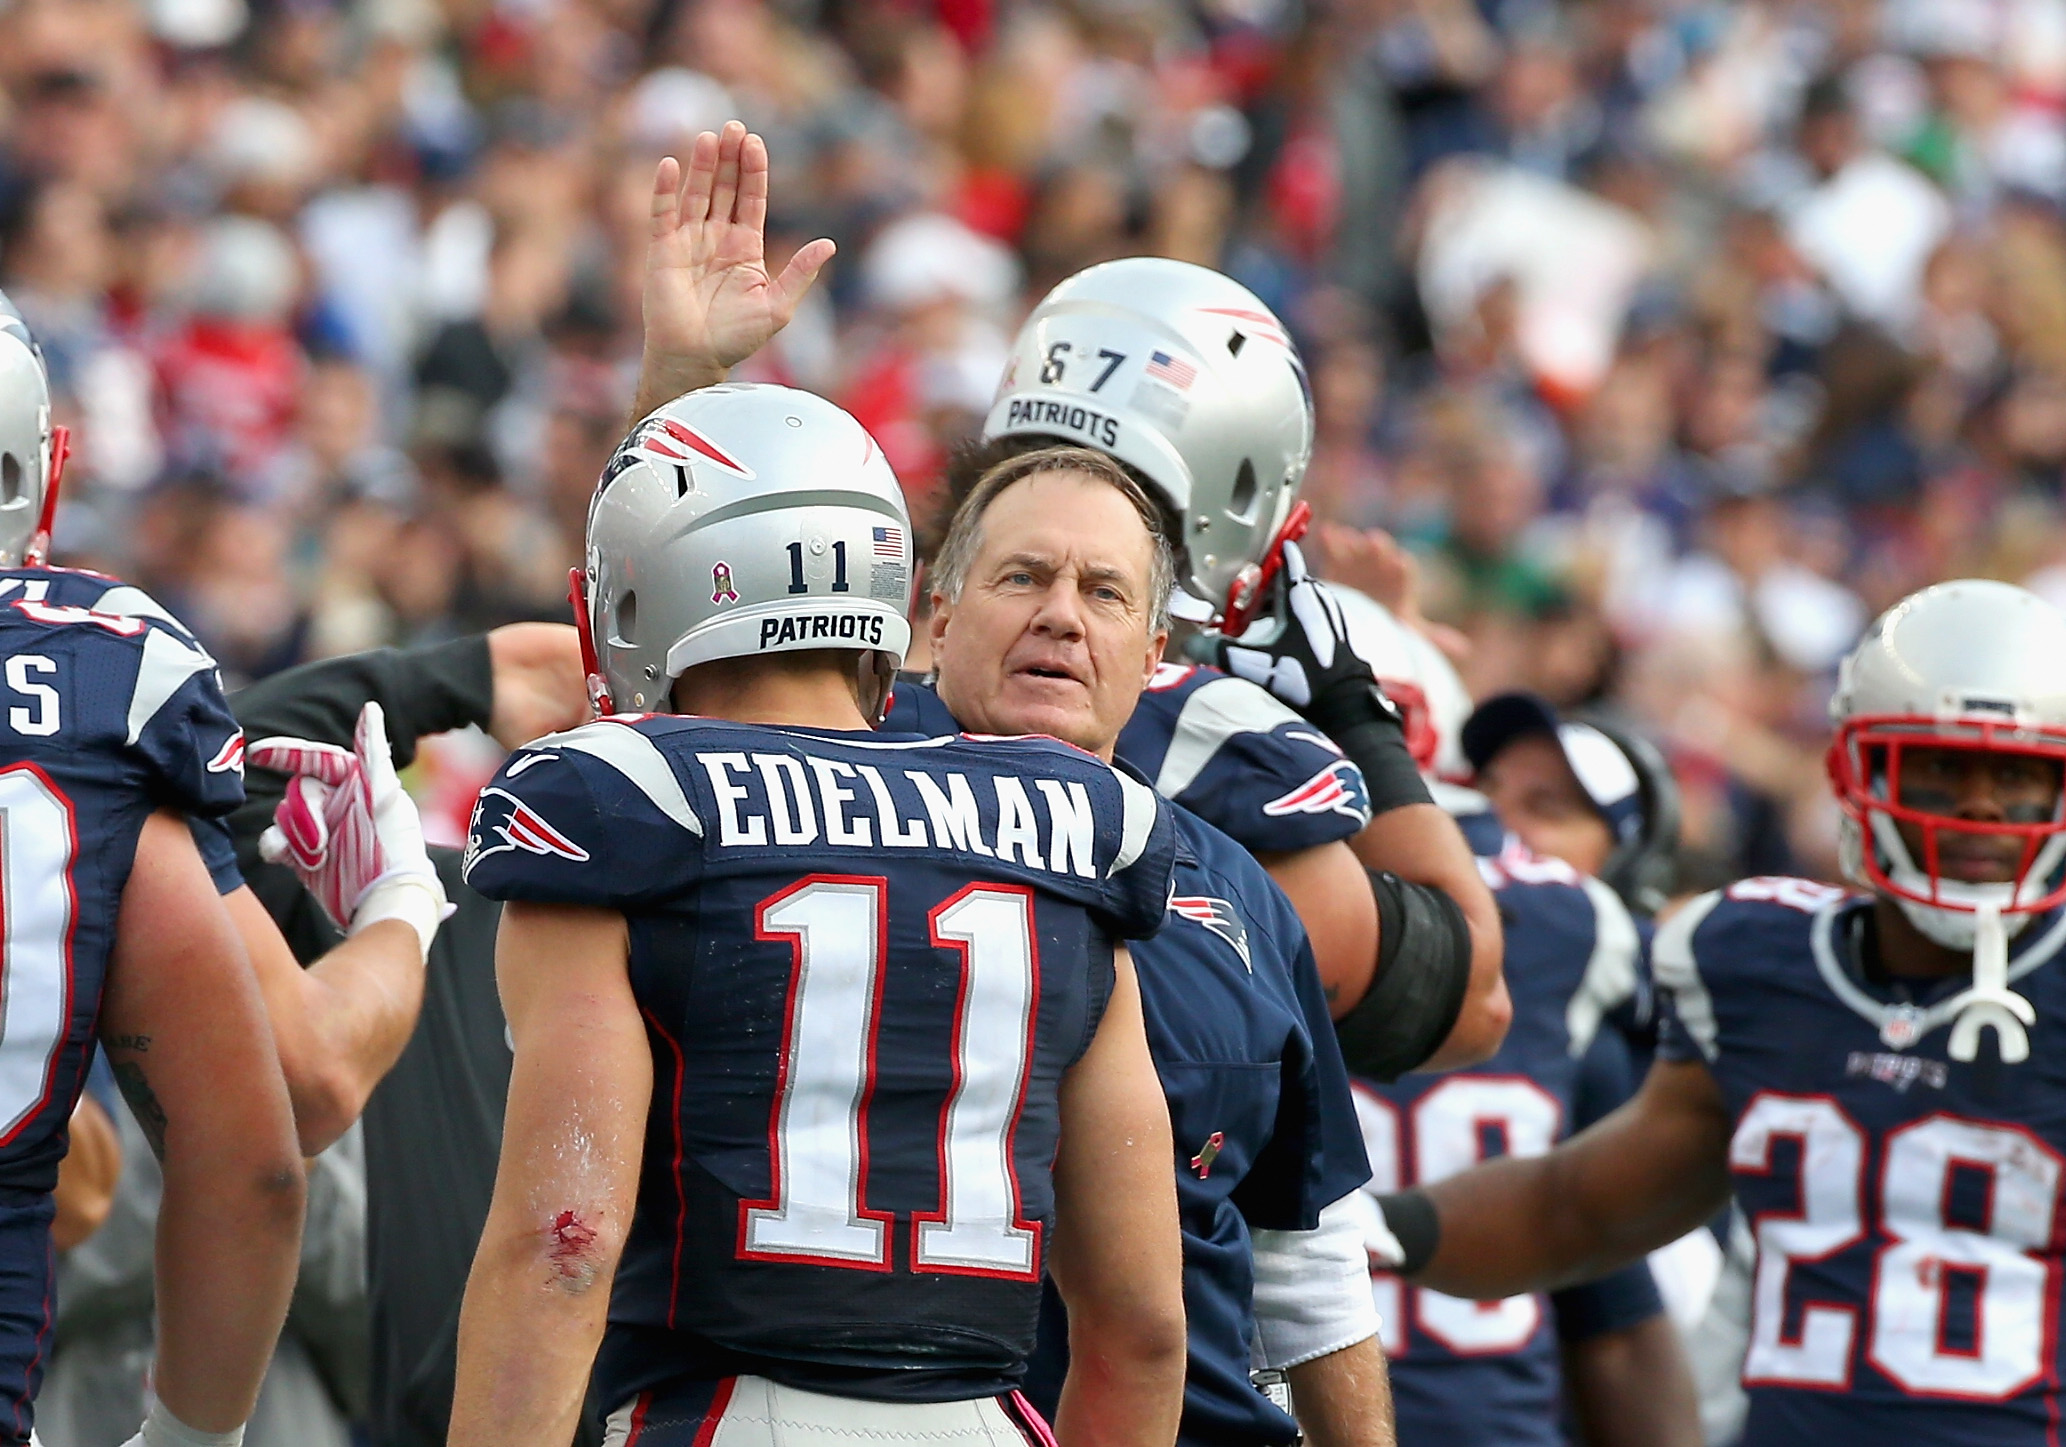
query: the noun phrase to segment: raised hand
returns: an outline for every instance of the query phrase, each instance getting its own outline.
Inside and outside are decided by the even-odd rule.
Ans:
[[[686,177],[675,157],[663,158],[656,170],[642,300],[645,343],[633,421],[686,392],[723,381],[730,368],[760,349],[788,320],[836,248],[829,239],[817,239],[798,249],[778,278],[768,276],[764,253],[769,164],[764,141],[735,120],[718,133],[699,133],[690,151]]]

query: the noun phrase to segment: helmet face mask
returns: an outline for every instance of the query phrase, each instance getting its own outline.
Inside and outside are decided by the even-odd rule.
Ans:
[[[1975,911],[1984,906],[1999,910],[2011,930],[2066,900],[2066,801],[2057,781],[2066,776],[2066,729],[2025,727],[1998,719],[1965,719],[1944,723],[1912,714],[1852,717],[1839,726],[1828,756],[1829,775],[1846,818],[1844,846],[1847,869],[1876,891],[1896,899],[1926,935],[1954,949],[1971,947]],[[2042,818],[2017,819],[2009,808],[2000,819],[1971,819],[1921,806],[1904,786],[1915,751],[1922,749],[2034,760],[2055,780]],[[2010,879],[1997,882],[1964,881],[1945,877],[1945,846],[1959,839],[1988,839],[2014,843],[2016,852]]]

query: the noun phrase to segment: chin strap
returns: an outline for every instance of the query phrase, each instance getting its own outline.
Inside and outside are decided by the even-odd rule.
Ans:
[[[593,710],[598,717],[605,717],[615,712],[615,707],[602,672],[593,632],[584,570],[578,566],[569,570],[569,601],[577,631],[584,671],[585,685]]]
[[[1947,1047],[1952,1058],[1968,1063],[1976,1058],[1981,1030],[1991,1027],[1996,1033],[2001,1060],[2018,1064],[2030,1055],[2026,1027],[2035,1025],[2036,1012],[2028,1000],[2008,988],[2008,939],[1997,907],[1984,904],[1975,910],[1976,920],[1972,987],[1951,1002],[1958,1012]]]

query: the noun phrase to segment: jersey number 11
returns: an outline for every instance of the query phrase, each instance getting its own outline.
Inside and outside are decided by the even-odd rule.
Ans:
[[[794,958],[782,1059],[771,1121],[772,1199],[740,1205],[740,1256],[889,1271],[891,1214],[865,1206],[869,1156],[868,1110],[876,1081],[875,1043],[888,932],[886,878],[819,875],[805,879],[761,904],[756,921],[758,939],[790,941]],[[1023,1220],[1012,1152],[1039,1002],[1031,891],[999,884],[962,889],[928,913],[933,944],[962,954],[962,974],[951,1048],[953,1077],[937,1131],[941,1209],[913,1217],[912,1270],[1039,1279],[1039,1225]]]

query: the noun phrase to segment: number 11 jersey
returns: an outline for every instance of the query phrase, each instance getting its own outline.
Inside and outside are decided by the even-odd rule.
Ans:
[[[1908,983],[1868,975],[1872,900],[1802,879],[1754,878],[1692,901],[1658,930],[1652,959],[1664,1006],[1661,1057],[1705,1063],[1719,1083],[1733,1126],[1728,1159],[1736,1197],[1757,1241],[1750,1338],[1742,1377],[1751,1403],[1743,1440],[1761,1447],[1844,1447],[1897,1440],[1907,1447],[2056,1447],[2060,1440],[2062,1204],[2066,1204],[2066,966],[2066,911],[2034,917],[2011,944],[2010,981],[2038,1012],[2027,1061],[2007,1066],[1994,1057],[1991,1031],[1973,1064],[1951,1059],[1947,1045],[1967,975]]]
[[[1064,743],[767,728],[673,715],[603,720],[520,749],[481,795],[467,844],[466,879],[487,896],[620,909],[630,925],[630,977],[655,1058],[655,1081],[638,1202],[596,1371],[606,1408],[672,1382],[752,1373],[807,1390],[871,1399],[966,1400],[1012,1390],[1032,1346],[1052,1213],[1061,1079],[1093,1037],[1112,989],[1112,942],[1154,933],[1170,895],[1176,847],[1170,820],[1150,790]]]

